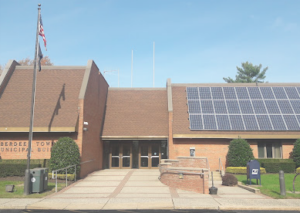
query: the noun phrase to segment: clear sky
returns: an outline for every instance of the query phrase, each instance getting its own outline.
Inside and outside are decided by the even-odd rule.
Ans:
[[[120,87],[131,87],[131,53],[133,49],[133,87],[153,87],[153,42],[155,42],[155,87],[165,87],[167,78],[171,78],[173,83],[224,83],[223,77],[230,77],[234,78],[237,72],[236,66],[240,67],[242,62],[248,61],[256,65],[260,64],[264,67],[268,66],[266,82],[300,82],[300,0],[236,0],[232,1],[212,0],[101,0],[0,0],[0,65],[5,65],[9,59],[19,60],[28,57],[33,58],[34,51],[37,17],[37,4],[42,3],[41,11],[47,43],[47,51],[42,47],[43,54],[49,56],[54,65],[86,65],[89,58],[93,59],[101,71],[119,69],[120,75]],[[111,87],[118,87],[118,82],[117,72],[104,74]]]

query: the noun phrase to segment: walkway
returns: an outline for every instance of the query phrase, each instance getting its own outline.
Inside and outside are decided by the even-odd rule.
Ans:
[[[224,209],[253,209],[288,210],[300,210],[300,204],[299,200],[290,200],[286,199],[276,200],[259,194],[255,194],[238,187],[230,187],[222,186],[220,182],[216,182],[215,185],[218,189],[218,195],[205,195],[171,188],[163,184],[158,180],[159,170],[136,170],[132,169],[124,170],[111,170],[98,171],[91,174],[87,177],[75,183],[61,191],[49,197],[42,199],[31,199],[25,207],[26,199],[0,199],[0,209],[7,208],[16,208],[21,207],[29,209],[124,209]]]

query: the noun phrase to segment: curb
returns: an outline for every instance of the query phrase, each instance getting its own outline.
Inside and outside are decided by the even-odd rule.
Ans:
[[[243,185],[242,186],[241,182],[238,182],[238,187],[245,189],[256,194],[260,194],[260,189],[254,188],[249,186]]]

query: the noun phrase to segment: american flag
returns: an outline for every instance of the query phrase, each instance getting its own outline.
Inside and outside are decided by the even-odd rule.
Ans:
[[[44,32],[42,20],[41,16],[40,15],[39,28],[39,35],[42,36],[44,43],[45,48],[47,51],[46,44],[46,40]]]

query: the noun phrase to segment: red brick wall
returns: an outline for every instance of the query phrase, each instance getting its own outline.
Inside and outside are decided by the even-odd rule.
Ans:
[[[29,133],[0,133],[0,159],[27,159],[28,143]],[[50,159],[51,155],[51,149],[54,143],[61,137],[70,137],[77,142],[77,133],[34,133],[32,143],[32,152],[31,159]]]
[[[79,129],[82,133],[82,151],[81,160],[82,162],[92,160],[94,160],[90,163],[82,164],[81,168],[81,172],[80,176],[83,177],[92,172],[96,170],[102,169],[103,151],[103,145],[100,139],[101,132],[103,127],[103,121],[105,114],[105,109],[107,96],[108,86],[107,82],[106,82],[95,63],[93,63],[83,104],[83,116],[79,120]],[[88,122],[88,131],[82,131],[83,126],[83,122]]]
[[[206,160],[207,159],[203,158],[178,157],[178,161],[174,161],[164,160],[162,164],[160,166],[160,173],[161,171],[160,180],[161,182],[168,186],[184,190],[193,191],[200,193],[207,194],[209,193],[208,171],[206,168]],[[190,174],[193,173],[204,173],[203,175],[197,174]],[[180,178],[180,173],[183,173],[183,178]]]

